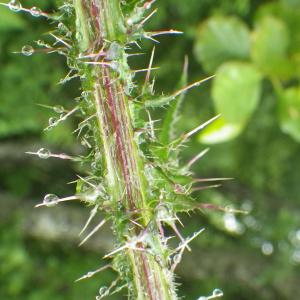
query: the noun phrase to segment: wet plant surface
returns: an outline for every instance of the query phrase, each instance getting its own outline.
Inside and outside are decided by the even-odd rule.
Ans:
[[[26,58],[26,74],[6,81],[14,72],[4,68],[2,86],[10,86],[0,109],[6,120],[0,122],[0,134],[14,140],[21,134],[39,135],[40,126],[45,126],[43,142],[25,147],[31,167],[19,158],[18,168],[10,166],[9,160],[3,159],[3,172],[11,169],[14,176],[4,178],[0,189],[16,195],[40,197],[44,193],[44,200],[37,205],[37,217],[45,206],[56,212],[47,221],[54,220],[59,208],[65,212],[66,220],[64,227],[71,223],[67,211],[76,208],[84,212],[83,203],[90,211],[80,230],[80,246],[86,249],[111,226],[114,237],[109,247],[99,249],[105,259],[78,265],[73,279],[78,278],[77,291],[70,299],[86,297],[87,291],[79,292],[79,285],[90,284],[90,297],[118,299],[124,294],[134,299],[176,299],[176,293],[203,300],[221,297],[248,299],[254,294],[266,299],[295,295],[293,284],[299,261],[299,244],[296,207],[291,198],[297,199],[297,173],[288,162],[292,160],[297,166],[297,84],[295,69],[288,66],[297,61],[297,43],[290,45],[286,38],[287,32],[296,37],[291,24],[297,10],[294,1],[273,1],[270,6],[262,4],[257,14],[257,25],[248,24],[257,8],[244,4],[212,6],[191,1],[189,9],[166,0],[161,4],[144,1],[91,1],[84,5],[81,1],[58,3],[56,7],[43,3],[39,9],[35,4],[12,1],[6,5],[13,13],[11,28],[22,28],[26,15],[33,16],[35,25],[50,21],[51,30],[43,28],[48,34],[26,39],[21,37],[14,39],[22,44],[9,51],[22,55],[14,58],[22,63]],[[4,273],[8,280],[9,265],[32,261],[20,275],[31,273],[30,268],[36,262],[27,255],[30,241],[14,245],[6,235],[7,249],[7,266]],[[48,298],[50,294],[36,296],[24,286],[31,281],[23,277],[22,283],[12,280],[8,298],[21,293],[29,299]],[[171,46],[181,38],[182,23],[173,21],[179,16],[186,16],[194,27],[188,34],[186,49]],[[6,96],[13,94],[16,86],[23,92],[24,106],[18,101],[15,109],[5,113]],[[190,52],[192,38],[195,58],[203,64],[205,75],[201,75],[192,54],[183,62],[174,63],[177,51]],[[283,39],[281,50],[263,59],[268,39]],[[55,291],[66,299],[70,296],[69,275],[62,273],[60,287]],[[213,99],[215,114],[203,101],[203,113],[198,101],[188,102],[197,94]],[[210,17],[198,31],[196,21],[213,11],[223,12],[224,17]],[[177,269],[197,278],[197,282],[174,278]],[[243,297],[232,282],[239,279],[239,274],[244,274]],[[74,259],[59,264],[71,269],[78,259],[77,248],[73,246]],[[207,161],[208,148],[199,147],[198,141],[205,144],[219,143],[228,140],[234,141],[212,147]],[[224,30],[229,43],[224,46],[214,33]],[[234,281],[226,282],[216,278],[227,272],[231,269]],[[239,183],[227,182],[221,193],[217,190],[227,177],[238,178]],[[202,247],[201,255],[187,254],[198,245]],[[287,289],[280,288],[282,277],[289,278]],[[170,11],[170,22],[158,23]],[[235,260],[230,256],[237,248],[241,250]],[[249,46],[250,30],[256,41]],[[279,150],[271,154],[266,150],[271,146]],[[62,186],[66,179],[76,185]],[[265,213],[271,202],[273,214]],[[27,224],[26,231],[38,234]],[[191,16],[203,6],[196,19]],[[277,28],[280,34],[272,35],[272,28]],[[69,71],[60,66],[66,60]],[[181,30],[165,30],[170,25]],[[164,77],[166,67],[173,70]],[[246,101],[240,103],[240,91]],[[195,263],[191,264],[184,257],[190,257]],[[274,108],[280,109],[278,120]],[[3,149],[10,149],[9,140]],[[24,84],[32,78],[31,86]],[[76,99],[64,101],[65,96]],[[41,272],[36,276],[43,282]],[[164,51],[168,43],[171,51]],[[183,229],[179,223],[189,224]],[[243,242],[247,250],[239,248]],[[226,17],[233,12],[237,17]],[[34,157],[43,159],[38,164]],[[280,270],[280,277],[273,270]],[[62,99],[56,95],[65,93]],[[243,266],[252,260],[251,266]],[[52,83],[46,82],[51,75]],[[256,197],[251,190],[256,188]],[[210,77],[216,71],[217,77]],[[74,147],[75,138],[79,143]],[[277,6],[283,9],[278,13]]]

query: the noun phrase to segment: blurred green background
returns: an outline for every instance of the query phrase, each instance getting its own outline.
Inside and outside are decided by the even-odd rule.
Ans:
[[[156,91],[172,92],[179,79],[185,54],[189,57],[189,82],[214,74],[218,75],[214,79],[189,93],[183,105],[179,133],[188,131],[218,113],[222,113],[221,119],[194,138],[184,152],[183,163],[210,145],[210,152],[193,167],[196,177],[232,177],[236,180],[226,182],[221,188],[199,192],[199,199],[204,203],[213,203],[250,211],[249,215],[235,215],[212,211],[182,217],[186,225],[182,234],[187,235],[202,227],[207,229],[192,245],[193,251],[186,254],[178,270],[179,294],[189,299],[210,295],[214,288],[223,289],[225,299],[300,299],[300,84],[300,0],[188,0],[162,0],[155,3],[159,10],[148,24],[148,29],[175,29],[183,31],[184,35],[159,38],[160,44],[156,45],[155,65],[161,68],[156,73]],[[54,111],[37,105],[62,105],[69,109],[79,93],[79,83],[76,79],[63,85],[58,83],[68,72],[64,60],[56,55],[36,54],[30,57],[13,54],[27,44],[35,46],[34,42],[44,37],[51,27],[46,20],[21,13],[16,14],[1,6],[0,11],[0,192],[0,299],[47,300],[71,300],[94,299],[100,287],[107,284],[115,277],[108,271],[89,280],[73,283],[76,278],[103,265],[101,258],[111,246],[111,237],[108,227],[84,247],[78,248],[78,233],[89,211],[79,206],[62,206],[52,209],[32,209],[45,194],[71,195],[75,187],[67,183],[75,179],[75,175],[85,171],[81,166],[54,160],[41,160],[23,153],[45,147],[54,152],[80,153],[81,147],[71,133],[75,129],[76,119],[69,121],[49,132],[43,131]],[[130,61],[133,67],[145,67],[154,43],[145,41],[146,56]],[[47,11],[53,11],[56,4],[54,0],[40,3],[36,1],[22,1],[25,7],[38,6]],[[155,112],[159,118],[164,118],[160,112]]]

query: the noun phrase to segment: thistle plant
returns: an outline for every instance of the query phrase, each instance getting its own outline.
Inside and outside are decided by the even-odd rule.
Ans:
[[[127,59],[140,53],[140,40],[149,39],[155,43],[157,35],[181,33],[174,30],[147,32],[143,27],[156,11],[153,7],[155,0],[65,0],[54,14],[43,12],[37,8],[23,8],[19,2],[13,1],[5,5],[16,11],[23,11],[49,19],[55,26],[50,33],[53,43],[38,41],[36,47],[24,46],[21,52],[28,57],[36,52],[57,53],[66,57],[69,72],[62,83],[79,76],[81,83],[81,94],[74,100],[74,108],[69,110],[59,106],[54,106],[54,111],[60,114],[59,118],[50,118],[46,131],[50,130],[72,115],[82,118],[75,132],[86,149],[86,156],[75,157],[65,154],[55,154],[46,149],[28,153],[44,159],[52,157],[77,161],[87,167],[87,174],[76,178],[76,191],[73,195],[61,198],[53,194],[45,195],[43,203],[36,205],[50,207],[66,201],[78,201],[84,203],[91,209],[89,217],[80,234],[87,232],[80,244],[84,243],[108,221],[115,238],[115,248],[103,258],[109,261],[106,266],[82,276],[78,280],[89,278],[95,274],[108,268],[116,271],[116,280],[108,287],[100,288],[97,300],[115,293],[126,287],[128,299],[149,300],[170,300],[178,299],[174,272],[182,257],[184,250],[190,250],[189,243],[202,232],[203,228],[188,237],[183,237],[178,228],[181,223],[177,214],[205,208],[223,209],[201,203],[194,197],[193,192],[208,187],[196,185],[209,181],[217,181],[222,179],[193,178],[190,167],[207,152],[201,152],[185,165],[180,165],[179,156],[182,148],[191,137],[218,117],[217,116],[186,133],[178,136],[175,130],[179,115],[179,109],[186,91],[203,83],[209,78],[187,85],[187,58],[184,65],[179,89],[170,95],[156,95],[152,75],[155,50],[152,51],[149,64],[143,70],[131,70]],[[167,108],[163,121],[158,125],[151,117],[152,109]],[[138,85],[135,76],[137,72],[145,72],[145,80]],[[212,299],[222,296],[222,291],[216,289],[212,295],[200,299]],[[173,234],[178,238],[178,245],[172,248],[169,241]],[[92,219],[100,217],[98,225],[90,229]],[[165,231],[167,226],[173,233],[170,237]]]

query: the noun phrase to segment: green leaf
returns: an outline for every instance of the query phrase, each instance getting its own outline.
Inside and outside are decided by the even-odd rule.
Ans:
[[[298,28],[300,27],[300,1],[296,0],[293,4],[293,0],[289,1],[290,0],[284,0],[280,2],[274,2],[265,4],[260,7],[256,13],[255,18],[258,21],[262,19],[267,16],[272,16],[281,20],[286,25],[289,32],[289,40],[292,41],[289,45],[289,54],[294,54],[298,55],[300,48],[300,32]]]
[[[298,142],[300,142],[300,87],[295,88],[290,88],[284,91],[280,97],[279,102],[279,118],[281,130],[285,133],[289,135]]]
[[[209,73],[214,72],[220,65],[226,61],[234,59],[247,59],[250,55],[250,34],[248,29],[244,23],[235,17],[223,17],[220,16],[216,17],[209,18],[200,28],[196,38],[196,42],[194,52],[198,61],[203,64],[204,69]]]
[[[247,122],[253,112],[258,104],[261,92],[261,75],[253,65],[249,63],[235,62],[228,62],[221,66],[216,73],[216,77],[213,83],[212,94],[214,103],[217,113],[220,113],[226,123],[234,123],[238,125],[241,125]]]
[[[235,138],[242,132],[244,128],[244,124],[232,123],[227,122],[221,117],[215,121],[201,132],[198,136],[198,139],[201,143],[206,144],[213,144],[222,143],[228,141],[229,141]]]
[[[251,54],[254,62],[260,68],[262,72],[269,76],[278,76],[285,77],[290,75],[293,70],[292,65],[288,59],[287,54],[288,49],[289,45],[289,35],[288,31],[284,22],[274,17],[267,16],[260,20],[255,29],[253,36],[253,42]]]

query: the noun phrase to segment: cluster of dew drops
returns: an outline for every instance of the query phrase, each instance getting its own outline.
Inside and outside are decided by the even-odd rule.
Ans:
[[[57,205],[61,199],[56,195],[54,194],[46,194],[43,200],[43,205],[47,206],[48,207],[52,207]],[[53,155],[49,150],[45,148],[41,148],[35,153],[39,158],[43,159],[47,159]]]
[[[53,194],[46,194],[43,200],[43,204],[48,207],[52,207],[58,204],[59,198],[57,195]],[[11,0],[8,4],[9,9],[15,12],[19,12],[22,8],[22,6],[20,2],[16,0]],[[38,157],[42,159],[47,159],[51,156],[51,152],[48,149],[42,148],[37,151],[37,153]],[[30,45],[24,45],[22,48],[21,53],[25,56],[31,56],[34,52],[34,48]],[[41,10],[36,7],[32,7],[30,10],[31,14],[36,17],[40,15],[41,11]],[[57,112],[61,112],[63,111],[63,107],[58,106],[53,109]],[[51,120],[50,118],[49,123],[51,126]]]
[[[11,0],[7,5],[10,10],[16,12],[20,12],[18,11],[24,10],[20,1],[16,0]],[[43,14],[42,13],[41,9],[35,6],[34,6],[29,9],[28,8],[28,12],[30,12],[32,16],[37,17],[38,17]]]
[[[34,6],[29,9],[24,9],[22,6],[21,2],[17,0],[11,0],[7,5],[7,6],[10,10],[14,12],[18,12],[23,10],[27,11],[34,17],[38,17],[42,15],[43,13],[39,7]],[[21,53],[26,56],[30,56],[34,53],[34,49],[33,47],[29,45],[26,45],[22,47]]]
[[[43,205],[48,206],[46,207],[51,207],[55,206],[59,203],[60,199],[57,195],[53,194],[46,194],[43,200]],[[49,150],[45,148],[42,148],[38,150],[37,153],[36,153],[39,158],[44,159],[48,159],[52,154]]]
[[[40,8],[34,6],[28,9],[23,7],[20,1],[16,0],[11,0],[9,3],[5,4],[11,11],[16,12],[24,11],[29,12],[32,16],[37,17],[45,15]],[[58,105],[53,107],[53,109],[56,113],[60,113],[61,115],[60,119],[53,117],[49,118],[49,126],[45,129],[49,130],[57,125],[60,122],[58,121],[66,119],[63,114],[65,111],[65,107]],[[62,200],[57,195],[53,194],[46,194],[43,200],[43,205],[48,207],[52,207],[58,204]],[[48,149],[42,148],[35,153],[28,153],[37,155],[40,159],[47,159],[52,156],[67,158],[63,155],[53,155]],[[21,54],[25,56],[30,56],[35,53],[35,49],[30,45],[24,45],[21,50]]]

